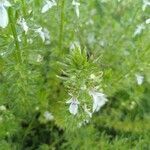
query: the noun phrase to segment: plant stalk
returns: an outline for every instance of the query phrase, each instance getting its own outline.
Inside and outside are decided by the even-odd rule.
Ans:
[[[59,39],[59,53],[63,54],[61,53],[63,53],[62,50],[62,44],[63,38],[64,24],[64,12],[65,0],[63,0],[61,1],[60,12],[60,26]]]
[[[16,61],[20,63],[22,63],[21,54],[19,43],[16,29],[15,21],[13,12],[12,8],[9,8],[8,12],[9,16],[10,25],[14,40],[16,49],[15,51]]]

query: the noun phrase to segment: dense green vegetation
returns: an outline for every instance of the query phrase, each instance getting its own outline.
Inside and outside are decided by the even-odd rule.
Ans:
[[[0,0],[0,150],[104,150],[150,150],[150,42],[150,0],[61,0],[12,0],[8,1],[4,0]]]

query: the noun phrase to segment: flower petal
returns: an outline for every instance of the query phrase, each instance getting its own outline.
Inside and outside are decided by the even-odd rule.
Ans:
[[[72,103],[71,103],[69,107],[69,110],[71,114],[76,115],[78,111],[78,104]]]
[[[137,82],[138,85],[142,85],[142,84],[144,80],[144,76],[136,74],[136,78]]]
[[[6,9],[2,6],[0,6],[0,27],[5,28],[8,24],[8,14]]]
[[[106,94],[104,94],[100,92],[95,92],[94,90],[90,90],[92,91],[89,91],[89,93],[93,98],[93,112],[98,112],[104,104],[108,101],[105,95]]]
[[[49,4],[45,4],[43,7],[41,12],[43,13],[47,12],[50,8]]]
[[[45,119],[48,121],[55,119],[54,118],[54,117],[49,111],[45,111],[44,114]]]
[[[3,4],[5,7],[11,7],[11,5],[9,1],[5,0]]]
[[[19,24],[20,24],[26,35],[27,33],[29,28],[24,18],[23,18],[19,20]]]
[[[42,27],[39,28],[35,30],[36,34],[37,32],[41,38],[44,43],[45,41],[45,36],[43,30],[42,32]]]
[[[77,17],[79,18],[79,7],[77,6],[75,6],[75,9]]]
[[[43,7],[41,12],[44,13],[48,11],[48,10],[54,6],[58,5],[57,4],[55,1],[55,0],[50,1],[48,0],[47,0],[45,5]]]

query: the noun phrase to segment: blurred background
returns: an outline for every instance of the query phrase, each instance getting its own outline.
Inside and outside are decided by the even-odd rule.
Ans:
[[[100,150],[150,150],[150,58],[150,0],[145,0],[68,0],[49,0],[45,1],[37,0],[14,0],[8,1],[4,0],[0,0],[0,150]],[[85,122],[80,115],[82,108],[80,108],[78,117],[71,114],[68,109],[69,105],[65,102],[71,97],[69,92],[76,93],[77,90],[80,94],[81,104],[85,98],[91,110],[92,104],[90,97],[83,93],[81,87],[83,82],[88,85],[96,86],[106,94],[108,101],[97,113],[93,113],[92,118]],[[99,77],[95,79],[94,83],[89,81],[88,76],[94,74]],[[82,52],[78,54],[71,53],[77,49]]]

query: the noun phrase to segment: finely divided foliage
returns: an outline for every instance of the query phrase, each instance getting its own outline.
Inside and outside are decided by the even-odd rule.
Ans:
[[[79,149],[88,150],[106,150],[111,149],[113,150],[120,149],[124,150],[133,149],[149,150],[150,146],[150,100],[150,58],[150,1],[148,0],[80,0],[0,0],[0,150],[50,150],[48,149],[73,150]]]

